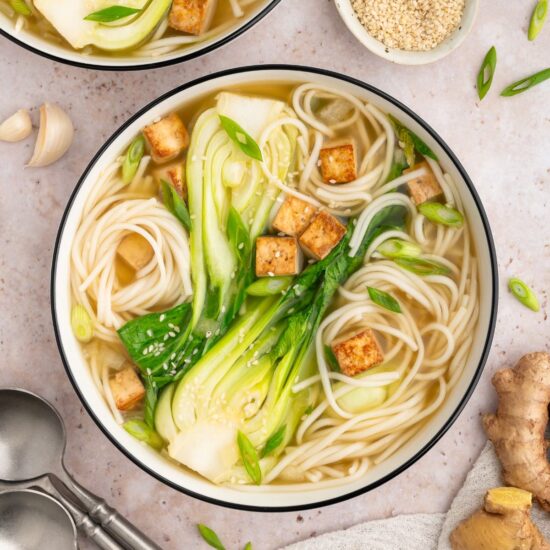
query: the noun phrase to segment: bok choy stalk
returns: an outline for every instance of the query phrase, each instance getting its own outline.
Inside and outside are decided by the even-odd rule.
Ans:
[[[257,454],[262,477],[274,466],[277,457],[291,440],[303,415],[316,402],[318,385],[313,385],[295,394],[291,391],[295,384],[315,373],[314,338],[320,323],[337,289],[361,265],[369,243],[389,226],[402,225],[404,221],[404,208],[390,207],[380,211],[371,224],[355,257],[349,257],[349,241],[353,228],[351,224],[345,237],[326,259],[308,267],[281,296],[249,297],[246,303],[246,312],[233,323],[228,331],[195,365],[176,385],[170,385],[162,395],[155,419],[156,430],[169,442],[168,451],[171,457],[216,483],[259,482],[261,477],[252,479],[240,453],[238,441],[247,440],[258,453],[247,453],[247,457]]]

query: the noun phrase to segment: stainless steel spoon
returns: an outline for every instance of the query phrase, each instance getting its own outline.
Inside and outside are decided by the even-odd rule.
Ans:
[[[11,482],[33,481],[45,477],[57,477],[75,494],[93,520],[99,524],[129,550],[162,550],[102,499],[87,490],[75,481],[65,468],[64,459],[66,436],[63,420],[52,405],[37,395],[21,389],[1,389],[0,394],[0,481]]]
[[[30,489],[0,492],[0,548],[12,550],[34,550],[39,549],[74,550],[78,548],[76,526],[68,511],[57,501],[52,496]]]

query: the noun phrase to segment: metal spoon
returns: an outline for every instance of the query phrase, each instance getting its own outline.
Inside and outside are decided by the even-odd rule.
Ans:
[[[69,513],[60,503],[50,496],[30,489],[0,492],[0,548],[5,548],[11,550],[35,550],[39,548],[50,548],[58,550],[78,550],[76,525]]]
[[[32,481],[46,476],[50,478],[57,477],[73,492],[92,518],[129,550],[162,550],[102,499],[85,489],[72,478],[65,467],[64,458],[66,436],[63,420],[52,405],[37,395],[21,389],[1,389],[0,394],[0,481],[11,482]]]

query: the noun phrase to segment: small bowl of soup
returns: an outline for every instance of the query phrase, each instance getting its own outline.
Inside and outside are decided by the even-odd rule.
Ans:
[[[54,60],[78,66],[106,70],[126,70],[152,68],[173,64],[205,54],[229,42],[253,26],[273,9],[280,0],[199,0],[192,2],[185,0],[21,0],[15,2],[0,0],[0,33],[14,42],[38,54]]]

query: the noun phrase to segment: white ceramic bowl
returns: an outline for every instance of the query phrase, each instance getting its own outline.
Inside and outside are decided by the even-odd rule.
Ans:
[[[195,58],[210,52],[228,43],[252,27],[270,12],[282,0],[262,0],[244,17],[218,35],[192,46],[165,55],[154,57],[113,56],[97,54],[91,55],[85,55],[69,47],[52,43],[24,29],[16,33],[13,21],[0,11],[0,34],[24,48],[49,59],[75,66],[100,70],[130,70],[151,69],[166,66]]]
[[[479,5],[479,0],[465,0],[465,8],[461,23],[457,29],[443,42],[430,51],[407,51],[388,47],[370,34],[359,21],[350,0],[334,0],[341,17],[349,29],[362,44],[372,52],[382,58],[395,63],[407,65],[419,65],[434,62],[443,58],[460,46],[472,29],[477,13]]]
[[[287,66],[257,66],[218,73],[184,85],[156,100],[133,117],[113,135],[90,163],[71,197],[62,220],[55,248],[52,272],[51,297],[53,320],[60,352],[68,374],[85,407],[102,430],[119,449],[138,465],[165,483],[179,490],[205,500],[228,506],[263,511],[305,509],[342,500],[374,488],[405,470],[431,448],[452,424],[469,398],[481,374],[491,343],[497,308],[497,270],[495,252],[490,230],[482,205],[472,183],[456,158],[438,135],[414,113],[386,94],[366,84],[322,70]],[[339,487],[294,491],[287,486],[272,487],[263,493],[241,491],[231,488],[216,486],[195,474],[176,465],[129,435],[115,421],[93,382],[88,366],[70,327],[70,310],[69,271],[71,246],[86,198],[95,184],[101,171],[121,153],[143,126],[206,93],[258,81],[275,83],[308,81],[334,86],[374,103],[383,110],[394,115],[415,132],[431,147],[458,185],[475,240],[480,269],[480,317],[471,351],[462,376],[439,411],[431,418],[426,427],[389,459],[368,471],[363,478]]]

